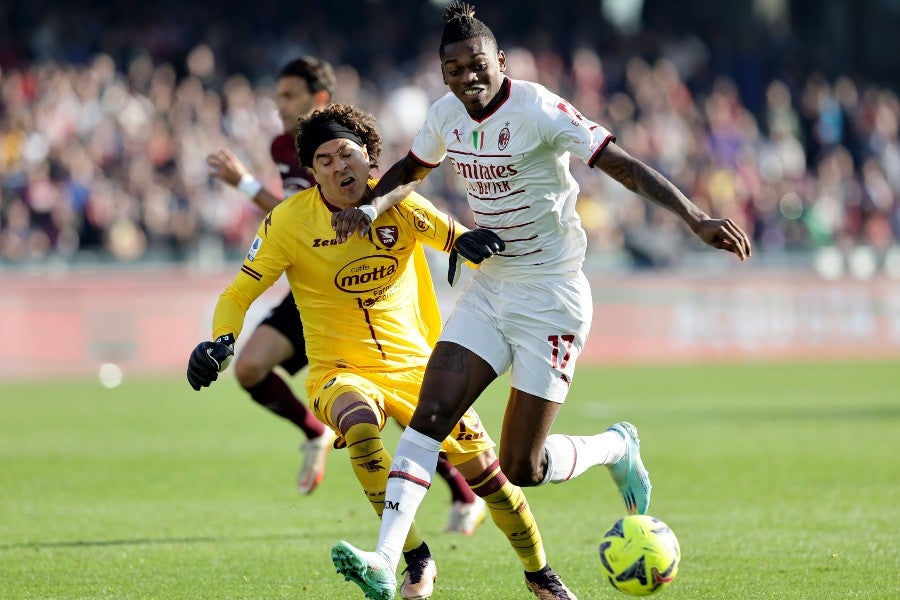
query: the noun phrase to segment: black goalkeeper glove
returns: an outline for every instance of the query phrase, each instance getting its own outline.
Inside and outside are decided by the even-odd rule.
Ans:
[[[451,286],[455,285],[460,273],[462,262],[458,260],[460,254],[466,260],[474,264],[479,264],[485,259],[505,250],[505,244],[499,236],[491,230],[478,228],[462,234],[456,241],[453,249],[450,253],[448,279]]]
[[[201,342],[191,353],[187,370],[187,379],[193,389],[199,391],[201,387],[207,387],[217,379],[218,373],[224,370],[229,365],[234,354],[235,337],[231,334],[227,334],[219,337],[214,341]]]

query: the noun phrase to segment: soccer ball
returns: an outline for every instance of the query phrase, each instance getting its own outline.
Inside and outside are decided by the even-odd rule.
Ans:
[[[680,557],[680,548],[675,533],[663,522],[648,515],[631,515],[618,520],[603,537],[599,547],[599,554],[603,573],[615,589],[634,595],[648,595],[658,591],[672,582],[677,574]]]

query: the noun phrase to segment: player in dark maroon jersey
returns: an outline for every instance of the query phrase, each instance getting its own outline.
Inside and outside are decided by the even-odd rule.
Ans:
[[[297,481],[298,490],[305,495],[314,491],[324,476],[326,458],[333,439],[331,431],[314,418],[306,406],[294,394],[289,386],[273,369],[278,364],[292,376],[308,364],[300,316],[290,292],[279,305],[273,309],[247,339],[234,364],[234,371],[240,384],[254,400],[272,412],[289,420],[305,432],[307,441],[300,447],[304,457]],[[209,172],[212,176],[243,191],[255,204],[268,213],[284,199],[317,183],[310,170],[300,165],[296,153],[294,139],[299,119],[327,105],[331,100],[336,78],[332,66],[326,62],[312,57],[302,57],[289,62],[279,71],[275,99],[285,131],[272,141],[270,152],[282,178],[282,196],[278,196],[265,189],[240,160],[229,149],[221,149],[207,157]],[[486,517],[486,508],[483,501],[473,493],[453,465],[442,458],[438,464],[438,471],[451,488],[452,504],[447,531],[470,535]]]

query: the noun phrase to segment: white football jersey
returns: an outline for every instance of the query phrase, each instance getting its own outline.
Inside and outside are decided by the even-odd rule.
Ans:
[[[473,119],[452,92],[437,100],[430,108],[425,122],[412,143],[411,155],[425,166],[436,167],[448,156],[451,167],[467,181],[468,200],[478,227],[494,230],[506,244],[505,251],[483,262],[480,268],[486,275],[508,281],[542,281],[570,277],[580,270],[585,256],[586,237],[575,209],[579,187],[569,170],[570,153],[592,166],[602,149],[615,138],[606,128],[584,118],[569,102],[538,84],[506,78],[500,93],[507,96],[492,113],[480,120]]]

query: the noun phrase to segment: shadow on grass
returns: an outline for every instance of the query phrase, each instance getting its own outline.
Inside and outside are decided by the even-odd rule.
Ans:
[[[227,541],[272,541],[301,539],[303,535],[293,534],[271,534],[269,535],[243,536],[220,537],[212,536],[157,538],[159,539],[147,538],[109,540],[77,540],[65,542],[29,542],[6,544],[0,544],[0,550],[29,549],[71,548],[94,547],[125,546],[133,545],[138,546],[146,545],[219,543]]]

